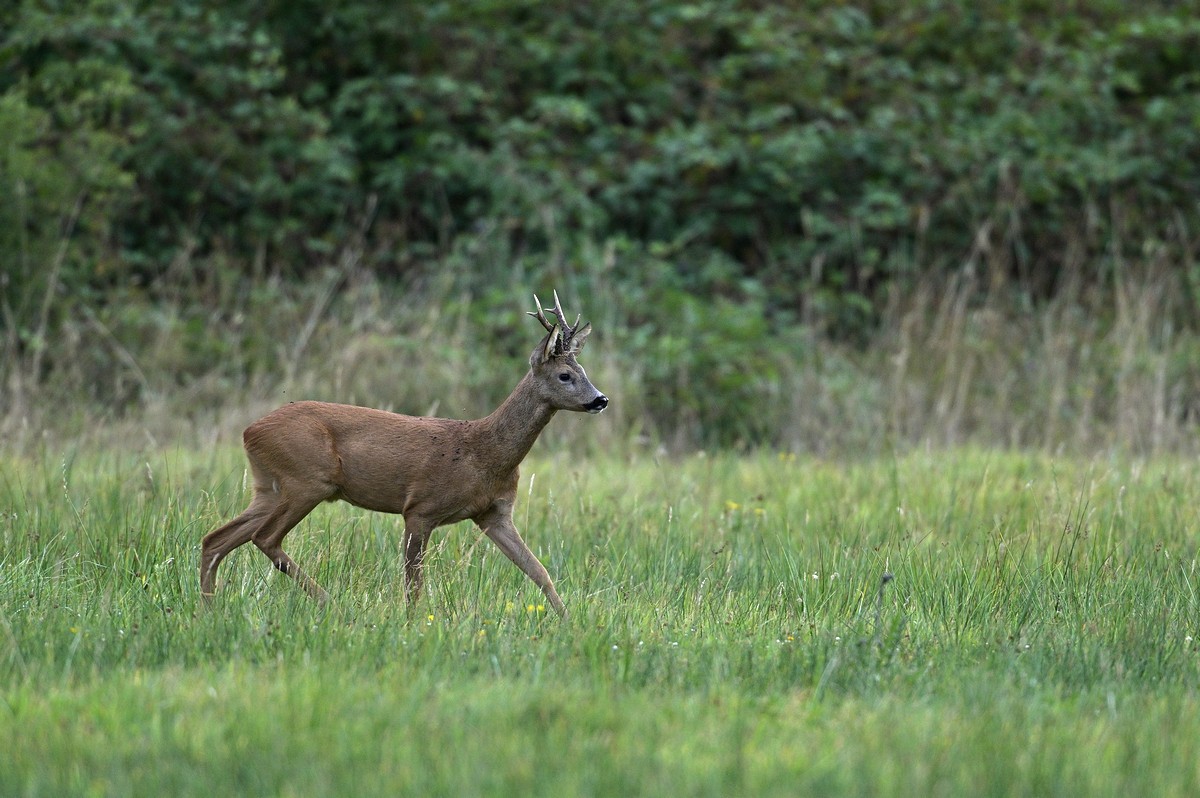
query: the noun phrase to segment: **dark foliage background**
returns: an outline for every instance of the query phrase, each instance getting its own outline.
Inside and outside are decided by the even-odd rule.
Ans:
[[[411,371],[435,357],[422,384],[432,392],[459,380],[478,401],[442,410],[474,413],[495,398],[520,362],[531,333],[517,318],[529,292],[554,285],[607,329],[612,372],[640,395],[624,428],[686,445],[805,442],[787,394],[816,375],[849,375],[846,392],[893,392],[886,379],[864,389],[855,370],[827,365],[894,339],[931,289],[954,319],[954,302],[988,307],[1014,324],[999,333],[999,349],[1015,328],[1042,339],[1069,303],[1084,318],[1079,346],[1115,347],[1136,302],[1120,298],[1152,284],[1156,298],[1139,333],[1166,360],[1163,413],[1187,424],[1192,416],[1200,195],[1200,16],[1196,2],[563,2],[20,0],[0,9],[0,294],[9,418],[25,418],[49,397],[119,414],[188,390],[201,407],[221,399],[268,394],[309,374],[308,387],[332,393],[330,373],[313,363],[339,359],[358,375],[375,370],[390,350]],[[1118,420],[1116,393],[1128,373],[1098,375],[1088,406],[1063,409],[1071,422]],[[421,391],[355,377],[334,387],[361,400],[431,403]],[[1011,353],[1007,379],[1037,380]],[[969,349],[978,316],[956,328]],[[1031,334],[1022,314],[1048,313]],[[1011,442],[1053,442],[1042,430]]]

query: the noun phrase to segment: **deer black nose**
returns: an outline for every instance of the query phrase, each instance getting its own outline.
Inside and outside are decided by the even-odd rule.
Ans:
[[[585,410],[590,413],[598,413],[607,407],[609,401],[607,397],[602,394],[584,406]]]

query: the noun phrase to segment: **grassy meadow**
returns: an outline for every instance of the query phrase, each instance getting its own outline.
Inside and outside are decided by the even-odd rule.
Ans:
[[[426,594],[416,606],[405,607],[399,553],[400,519],[339,504],[320,507],[288,538],[288,551],[335,596],[322,611],[249,545],[225,560],[216,602],[200,608],[195,562],[201,535],[242,509],[248,497],[240,451],[226,446],[139,456],[92,450],[4,457],[0,478],[0,795],[963,795],[1194,795],[1200,790],[1200,665],[1196,563],[1200,473],[1185,459],[1065,458],[965,449],[839,463],[788,454],[655,456],[651,453],[570,458],[544,440],[526,463],[516,520],[556,581],[571,614],[564,623],[548,612],[537,589],[468,523],[439,531],[428,561]]]

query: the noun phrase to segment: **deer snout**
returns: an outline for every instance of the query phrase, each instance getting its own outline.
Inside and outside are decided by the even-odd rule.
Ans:
[[[608,398],[605,395],[601,394],[590,402],[584,405],[584,409],[589,413],[595,414],[600,412],[606,408],[609,402]]]

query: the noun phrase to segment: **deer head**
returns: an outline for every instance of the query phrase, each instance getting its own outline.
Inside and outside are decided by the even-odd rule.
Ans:
[[[574,325],[568,323],[555,290],[553,309],[543,308],[538,298],[534,294],[536,312],[527,312],[540,322],[548,332],[530,356],[530,366],[542,389],[542,396],[556,409],[598,413],[608,406],[608,399],[593,386],[576,358],[591,331],[591,323],[580,326],[578,315]],[[544,314],[548,310],[553,313],[556,321],[552,324]]]

